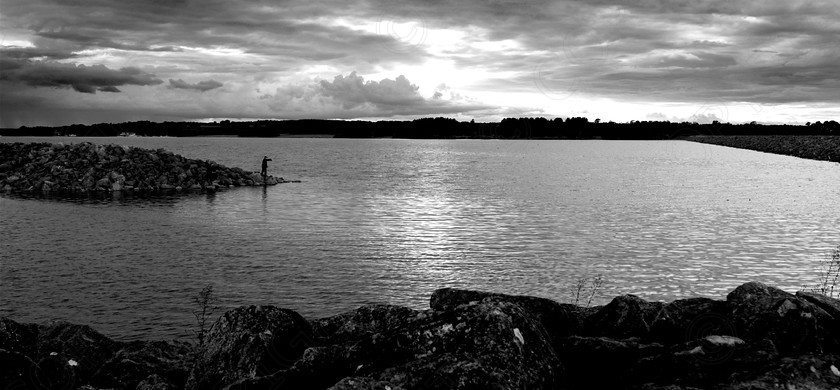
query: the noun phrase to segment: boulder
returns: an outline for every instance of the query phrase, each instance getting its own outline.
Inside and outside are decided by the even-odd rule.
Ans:
[[[31,359],[22,353],[8,350],[0,348],[0,384],[4,384],[5,388],[14,389],[18,388],[21,389],[36,388],[38,375],[38,365]]]
[[[733,376],[731,383],[725,388],[731,390],[766,390],[789,389],[804,389],[809,390],[836,389],[840,388],[840,356],[834,354],[830,355],[820,354],[815,355],[808,354],[804,355],[783,358],[776,362],[757,370],[744,372]]]
[[[313,344],[322,345],[336,344],[359,339],[369,334],[379,333],[392,329],[404,327],[410,322],[426,315],[425,313],[405,307],[381,304],[374,304],[360,307],[355,310],[330,317],[310,321],[315,341]]]
[[[800,298],[779,289],[756,282],[750,282],[740,286],[727,295],[727,301],[737,334],[749,340],[770,339],[784,356],[794,353],[822,352],[837,350],[839,337],[835,319],[823,309],[805,299]]]
[[[657,314],[650,325],[650,337],[658,341],[669,344],[677,344],[702,338],[711,335],[736,335],[736,330],[729,313],[727,302],[705,298],[689,298],[666,303]]]
[[[204,346],[200,346],[196,364],[191,371],[186,389],[219,389],[243,379],[269,375],[292,366],[302,355],[312,339],[311,325],[296,312],[271,306],[247,306],[228,311],[213,325],[207,334]]]
[[[27,356],[33,356],[35,352],[35,345],[38,333],[38,326],[34,324],[21,324],[4,317],[0,317],[0,348],[7,351],[20,353]]]
[[[353,374],[355,367],[349,359],[348,355],[349,349],[344,345],[332,345],[320,347],[309,347],[301,358],[289,369],[281,370],[271,375],[254,378],[247,378],[239,381],[230,386],[227,390],[250,390],[269,389],[273,390],[306,388],[313,389],[324,389],[329,387],[345,377]]]
[[[367,377],[407,388],[487,388],[554,388],[563,372],[543,327],[518,305],[506,302],[489,302],[460,306],[453,310],[428,312],[427,316],[404,327],[366,336],[349,347],[349,360],[356,368],[353,376]]]
[[[819,307],[834,318],[835,320],[840,321],[840,300],[821,294],[813,292],[800,291],[796,293],[796,297],[803,299]],[[840,329],[840,322],[838,326],[833,329]]]
[[[174,384],[165,378],[161,376],[156,374],[152,374],[147,377],[138,383],[136,387],[130,387],[136,390],[176,390],[182,388],[182,387],[174,385]]]
[[[88,376],[86,367],[80,367],[78,361],[61,353],[54,352],[42,358],[37,363],[37,370],[34,379],[35,387],[41,389],[73,389],[86,385]]]
[[[665,304],[658,302],[648,302],[634,295],[624,295],[615,298],[607,305],[585,319],[583,331],[586,336],[602,336],[621,339],[623,338],[638,337],[644,338],[649,336],[650,326]]]
[[[136,388],[141,381],[147,380],[150,375],[155,374],[168,383],[179,388],[183,388],[190,368],[188,364],[192,349],[189,344],[182,342],[153,341],[137,341],[124,344],[107,362],[106,361],[90,381],[97,387],[106,388]]]
[[[397,386],[390,383],[365,377],[348,377],[343,379],[328,389],[331,390],[389,390],[405,390],[403,387]]]
[[[626,378],[626,383],[651,384],[659,386],[676,385],[703,388],[713,388],[722,383],[728,383],[738,374],[754,372],[774,363],[778,358],[778,353],[771,341],[765,340],[753,343],[747,343],[740,339],[730,336],[712,336],[673,346],[663,353],[643,358],[633,364]]]
[[[517,304],[527,311],[531,316],[542,324],[551,339],[555,340],[582,332],[584,319],[589,315],[595,312],[598,308],[583,308],[579,306],[568,304],[562,304],[549,299],[529,296],[521,296],[448,288],[442,288],[434,291],[430,299],[430,307],[435,310],[450,310],[462,305],[490,300]]]
[[[118,348],[119,344],[88,326],[71,324],[66,322],[57,322],[47,325],[40,326],[36,342],[36,351],[35,356],[41,369],[49,375],[72,376],[73,380],[81,384],[86,383],[115,352]]]
[[[554,388],[559,382],[563,372],[542,325],[521,307],[510,302],[489,301],[468,305],[462,305],[450,310],[417,312],[403,311],[405,319],[391,318],[392,327],[377,325],[346,333],[346,337],[332,338],[343,343],[329,347],[310,348],[301,360],[289,369],[280,371],[271,376],[241,381],[234,388],[265,389],[327,388],[332,384],[334,389],[397,388],[414,389],[476,389],[507,388],[540,389]],[[376,310],[388,312],[387,306],[370,308]],[[397,311],[390,311],[391,316],[397,317]]]
[[[558,341],[555,351],[567,373],[566,386],[570,388],[597,388],[610,389],[623,387],[627,379],[628,372],[639,360],[663,353],[666,349],[663,345],[656,343],[645,343],[638,339],[629,339],[619,340],[602,337],[571,336]],[[605,375],[606,370],[609,374]]]

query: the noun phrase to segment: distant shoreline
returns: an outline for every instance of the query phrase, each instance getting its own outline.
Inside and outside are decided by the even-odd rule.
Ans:
[[[840,163],[840,136],[796,135],[738,135],[716,136],[701,135],[685,138],[690,141],[777,154],[822,161],[828,161]]]

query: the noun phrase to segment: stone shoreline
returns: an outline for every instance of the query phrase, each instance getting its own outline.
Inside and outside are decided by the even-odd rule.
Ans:
[[[69,145],[44,143],[0,143],[0,192],[15,193],[35,193],[77,195],[104,193],[154,193],[187,191],[210,192],[230,187],[271,185],[300,181],[288,181],[268,175],[264,183],[260,173],[245,171],[239,168],[229,168],[211,161],[189,159],[161,149],[154,150],[132,147],[83,143]]]
[[[840,136],[784,135],[737,135],[721,136],[699,135],[687,138],[691,141],[771,153],[824,161],[840,162]]]
[[[792,294],[754,281],[737,287],[723,300],[696,298],[651,303],[632,295],[618,296],[605,306],[589,308],[558,303],[549,299],[446,288],[434,291],[427,311],[390,305],[369,305],[332,317],[307,320],[294,311],[270,306],[245,306],[228,311],[213,324],[199,345],[173,341],[116,342],[86,326],[66,323],[22,324],[0,317],[0,382],[13,388],[150,389],[666,389],[840,389],[840,300],[808,292]]]

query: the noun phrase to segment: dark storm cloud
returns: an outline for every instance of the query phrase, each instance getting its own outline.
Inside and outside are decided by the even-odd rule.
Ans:
[[[219,88],[223,86],[223,84],[217,81],[213,80],[207,80],[192,84],[188,83],[181,79],[175,80],[169,79],[169,88],[179,89],[196,90],[196,91],[205,92],[214,89]]]
[[[388,49],[399,44],[395,38],[387,35],[361,31],[325,22],[336,16],[367,16],[359,11],[366,7],[343,3],[332,6],[321,3],[291,1],[285,4],[258,1],[240,2],[221,1],[175,2],[144,1],[107,3],[83,0],[49,5],[45,0],[4,0],[10,4],[7,19],[9,24],[34,31],[44,44],[71,47],[76,50],[87,48],[112,48],[124,50],[159,51],[193,48],[227,47],[240,49],[248,53],[276,56],[286,64],[298,66],[313,61],[331,60],[357,67],[357,62],[378,63],[386,61],[421,62],[423,52],[397,52]]]
[[[69,51],[49,49],[50,48],[26,47],[0,47],[0,59],[13,60],[20,60],[38,58],[57,60],[67,59],[75,57],[76,55]]]
[[[80,48],[98,47],[99,48],[111,48],[123,50],[146,51],[156,52],[177,51],[182,51],[182,49],[172,46],[150,47],[145,45],[133,43],[128,44],[117,42],[111,39],[95,36],[87,35],[77,32],[62,30],[55,31],[42,31],[35,33],[38,37],[50,39],[67,41],[73,44]]]
[[[120,92],[117,86],[128,85],[146,86],[159,84],[163,82],[151,74],[143,72],[139,69],[130,67],[113,70],[101,65],[90,66],[58,63],[45,61],[15,61],[11,67],[2,66],[0,80],[13,82],[18,81],[34,87],[46,87],[71,88],[78,92],[92,94],[97,91],[112,92]]]

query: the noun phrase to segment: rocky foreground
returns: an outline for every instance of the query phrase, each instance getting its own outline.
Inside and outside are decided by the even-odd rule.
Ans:
[[[771,135],[751,135],[711,136],[704,135],[687,138],[692,141],[764,152],[825,161],[840,162],[840,136],[819,136]]]
[[[329,318],[307,320],[291,310],[268,306],[239,307],[222,315],[209,330],[202,346],[173,341],[116,342],[84,325],[56,323],[46,325],[24,324],[0,318],[0,382],[9,388],[162,389],[693,389],[840,389],[840,301],[816,294],[801,292],[795,295],[758,283],[747,283],[730,292],[725,301],[700,298],[677,300],[669,303],[649,302],[632,295],[619,296],[606,306],[586,308],[541,298],[441,288],[433,293],[428,311],[387,305],[371,305]]]
[[[264,183],[261,174],[223,166],[211,161],[189,159],[161,149],[155,150],[114,145],[99,145],[91,143],[70,144],[28,143],[0,143],[0,192],[63,194],[107,193],[111,192],[144,193],[183,191],[214,191],[227,187],[273,185],[290,181],[268,175]]]

